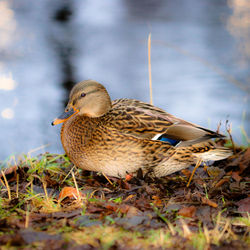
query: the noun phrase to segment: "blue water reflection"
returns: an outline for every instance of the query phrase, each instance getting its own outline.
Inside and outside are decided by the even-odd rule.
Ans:
[[[152,32],[152,73],[154,104],[179,117],[215,130],[219,122],[228,119],[232,124],[234,136],[238,142],[242,142],[240,127],[243,123],[245,130],[249,135],[249,60],[250,56],[249,41],[249,27],[244,18],[247,6],[242,6],[242,1],[232,0],[209,1],[161,0],[134,1],[130,0],[113,0],[107,1],[89,0],[85,1],[75,0],[60,1],[38,0],[34,2],[26,0],[0,1],[0,116],[1,142],[0,159],[4,159],[13,153],[27,152],[43,145],[50,145],[38,152],[63,152],[60,142],[60,127],[51,127],[50,122],[63,110],[69,90],[74,82],[90,78],[100,81],[107,87],[112,99],[126,97],[149,101],[147,53],[147,35]]]

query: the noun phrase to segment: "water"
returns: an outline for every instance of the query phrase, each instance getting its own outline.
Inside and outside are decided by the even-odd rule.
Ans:
[[[233,134],[238,143],[242,143],[242,134],[239,127],[244,125],[245,131],[250,135],[249,116],[249,65],[250,51],[249,21],[247,26],[247,14],[250,8],[246,2],[244,7],[236,0],[227,1],[223,0],[205,1],[190,0],[166,1],[145,0],[141,1],[123,0],[111,0],[107,1],[89,0],[85,1],[73,0],[61,1],[38,0],[34,1],[22,0],[2,1],[0,3],[0,127],[0,159],[3,160],[12,154],[26,153],[47,144],[47,146],[33,154],[46,151],[57,153],[63,153],[60,141],[60,126],[51,127],[50,123],[64,108],[69,90],[75,82],[86,79],[94,79],[101,82],[107,87],[112,99],[125,97],[138,99],[149,102],[147,51],[147,35],[152,32],[152,75],[154,104],[181,118],[215,130],[220,121],[224,124],[227,119],[232,123]]]

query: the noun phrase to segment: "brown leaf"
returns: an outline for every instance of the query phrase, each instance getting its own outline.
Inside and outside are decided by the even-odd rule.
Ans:
[[[88,213],[94,214],[95,213],[100,213],[104,211],[104,208],[102,207],[96,206],[99,204],[95,204],[92,203],[88,204],[88,205],[87,209]]]
[[[217,183],[215,186],[216,188],[221,186],[225,183],[230,181],[228,180],[231,178],[224,178],[222,179],[218,182]]]
[[[124,202],[126,202],[130,200],[136,196],[135,194],[132,194],[128,196],[124,199]]]
[[[191,175],[191,171],[187,169],[183,169],[182,171],[181,169],[182,175],[183,173],[186,177],[190,177]]]
[[[77,199],[78,197],[78,193],[76,188],[70,187],[64,187],[61,191],[59,195],[59,200],[61,200],[67,197],[72,198],[73,198]],[[83,195],[80,191],[79,193],[80,197],[78,198],[83,197]]]
[[[134,211],[133,212],[133,207],[125,204],[118,204],[120,205],[116,204],[110,203],[105,206],[106,208],[107,209],[115,212],[119,212],[118,211],[123,214],[127,214],[128,212],[133,213]]]
[[[130,181],[133,177],[133,175],[131,174],[127,174],[125,178],[125,181]]]
[[[218,206],[218,204],[204,197],[201,198],[203,204],[206,204],[212,207],[217,208]]]
[[[153,197],[152,195],[153,203],[155,206],[162,206],[162,202],[160,198],[159,197],[159,196],[154,195]]]
[[[127,218],[131,218],[135,216],[138,216],[142,214],[140,210],[133,206],[129,206],[129,208],[127,212]]]
[[[241,159],[241,161],[245,166],[249,166],[250,162],[250,147],[248,147],[246,151],[244,153]]]
[[[239,177],[239,172],[232,172],[232,178],[238,182],[243,178],[240,176]]]
[[[130,208],[130,206],[125,204],[121,204],[121,206],[120,204],[118,208],[119,212],[121,212],[123,214],[127,214]]]
[[[240,170],[240,173],[242,173],[246,168],[250,166],[250,147],[244,152],[242,152],[242,151],[235,155],[234,154],[234,159],[230,164],[229,162],[228,166],[239,166]]]
[[[115,212],[116,211],[118,210],[118,206],[115,204],[108,204],[105,206],[106,208],[107,209]]]
[[[207,167],[207,172],[209,176],[215,178],[221,175],[222,176],[225,172],[224,170],[217,167],[210,166],[212,167]]]
[[[247,212],[250,213],[250,197],[248,197],[246,198],[241,200],[236,203],[238,206],[238,211],[243,213],[243,216],[247,216],[246,214]]]
[[[196,208],[195,206],[192,206],[188,207],[184,207],[179,210],[178,214],[185,217],[189,217],[191,218],[195,216]]]

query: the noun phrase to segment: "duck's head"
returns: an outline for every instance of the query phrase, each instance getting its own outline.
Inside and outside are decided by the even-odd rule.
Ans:
[[[93,118],[102,116],[110,110],[111,106],[111,102],[110,97],[107,91],[104,86],[97,82],[93,80],[88,80],[77,83],[70,92],[69,101],[65,110],[63,114],[62,114],[52,122],[52,125],[56,125],[60,123],[64,122],[72,116],[77,115],[75,114],[86,116]]]

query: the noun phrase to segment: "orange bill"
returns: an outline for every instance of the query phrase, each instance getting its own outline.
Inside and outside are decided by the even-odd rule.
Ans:
[[[72,116],[79,112],[78,110],[73,110],[75,109],[71,108],[67,111],[66,111],[59,116],[60,117],[55,118],[51,124],[53,126],[64,122],[70,118]]]

